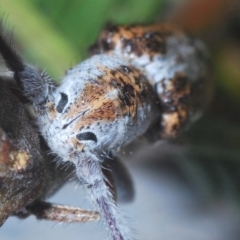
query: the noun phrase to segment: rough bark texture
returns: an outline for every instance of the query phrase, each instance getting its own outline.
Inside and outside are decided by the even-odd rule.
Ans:
[[[56,216],[59,212],[66,217],[72,215],[72,221],[76,222],[97,220],[100,215],[96,212],[92,212],[68,206],[56,207],[57,205],[42,202],[48,197],[52,195],[68,181],[71,180],[70,177],[75,177],[73,173],[75,169],[73,165],[55,161],[53,156],[45,153],[50,151],[44,140],[38,134],[20,100],[21,96],[20,92],[14,94],[9,89],[9,84],[0,79],[0,225],[2,225],[9,216],[14,215],[23,218],[33,214],[42,219],[60,221],[65,220],[52,217],[54,212]],[[42,207],[47,205],[48,207]]]
[[[9,216],[19,211],[28,204],[30,203],[40,195],[43,183],[43,176],[44,170],[43,158],[40,152],[40,147],[38,135],[32,126],[24,108],[18,100],[6,87],[2,79],[0,81],[0,125],[1,129],[0,134],[0,211],[0,224],[2,225]]]

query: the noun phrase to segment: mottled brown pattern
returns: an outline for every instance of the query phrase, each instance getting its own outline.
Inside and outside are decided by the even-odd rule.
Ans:
[[[147,81],[144,76],[140,72],[140,71],[132,67],[122,66],[119,69],[113,70],[106,69],[106,81],[114,88],[118,90],[118,107],[120,107],[122,116],[127,116],[125,115],[131,116],[134,120],[137,112],[137,108],[143,106],[146,100],[144,96],[151,94],[151,90],[148,86]]]
[[[84,127],[90,126],[91,124],[99,122],[99,121],[112,122],[116,119],[117,115],[117,110],[116,112],[115,104],[109,99],[107,99],[101,102],[98,102],[98,107],[94,106],[91,110],[77,121],[73,129],[74,132]]]
[[[75,117],[77,113],[81,113],[87,110],[87,112],[77,120],[73,130],[76,131],[84,127],[86,127],[94,123],[101,121],[112,122],[117,119],[122,118],[127,115],[131,117],[134,121],[137,113],[138,107],[145,105],[146,98],[152,91],[143,75],[141,75],[140,71],[132,67],[121,66],[117,69],[109,69],[104,66],[100,65],[97,67],[105,74],[91,81],[85,86],[79,97],[70,107],[65,116],[68,119]],[[115,98],[109,97],[109,94],[113,93],[117,89],[117,94]]]
[[[164,24],[153,24],[151,25],[135,25],[109,26],[103,31],[95,45],[91,46],[89,50],[91,54],[114,51],[116,45],[120,43],[122,51],[126,54],[133,54],[137,56],[140,56],[144,54],[148,54],[151,57],[157,54],[162,53],[164,54],[166,50],[166,37],[167,37],[174,33],[175,35],[181,32],[174,27],[170,25]]]
[[[186,36],[185,40],[186,40],[185,44],[193,49],[199,62],[207,64],[208,58],[202,48],[196,46],[195,38],[189,36],[174,26],[166,24],[156,23],[158,24],[142,25],[133,25],[109,26],[103,31],[95,44],[90,49],[90,54],[103,53],[112,53],[119,54],[123,57],[127,57],[133,61],[144,54],[150,57],[150,61],[154,55],[166,54],[166,50],[167,41],[171,36],[177,39]],[[203,111],[209,100],[210,93],[208,89],[212,89],[210,79],[206,79],[208,69],[206,67],[197,80],[189,79],[182,72],[177,72],[173,79],[163,79],[161,83],[164,90],[163,93],[158,96],[160,101],[161,109],[159,109],[162,115],[160,122],[161,124],[160,137],[175,137],[180,131],[184,129],[186,125],[195,119],[195,114],[201,111]],[[130,102],[127,95],[123,99],[126,106]],[[147,79],[154,89],[155,84],[151,79]],[[145,98],[150,96],[147,91]],[[135,77],[136,82],[140,78]],[[132,93],[131,88],[127,92]],[[183,60],[179,58],[180,62]],[[203,100],[202,96],[205,96]]]
[[[176,112],[165,114],[163,114],[162,119],[162,124],[163,130],[161,133],[161,137],[165,138],[169,138],[176,137],[177,134],[183,129],[186,124],[187,116],[187,109],[181,109],[183,110],[178,109]]]
[[[110,91],[110,87],[105,84],[99,77],[96,81],[92,82],[88,81],[90,82],[86,85],[81,93],[79,93],[79,97],[75,101],[70,107],[65,116],[65,117],[71,119],[69,118],[76,117],[76,113],[80,113],[86,110],[90,107],[98,108],[99,106],[106,96],[106,94]]]
[[[180,130],[184,129],[184,127],[189,119],[189,114],[191,111],[192,98],[191,97],[191,91],[192,84],[183,74],[179,73],[170,81],[165,82],[165,81],[162,82],[164,90],[160,97],[161,101],[163,114],[162,119],[162,130],[161,137],[174,137],[178,134]]]

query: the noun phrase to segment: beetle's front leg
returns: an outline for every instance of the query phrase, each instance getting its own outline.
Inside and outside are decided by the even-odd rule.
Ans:
[[[88,211],[81,208],[64,205],[56,204],[51,203],[43,201],[36,201],[31,204],[25,207],[24,211],[21,211],[15,215],[21,218],[24,218],[30,215],[34,215],[38,218],[36,219],[68,223],[87,222],[99,220],[100,216],[98,212],[94,211]]]

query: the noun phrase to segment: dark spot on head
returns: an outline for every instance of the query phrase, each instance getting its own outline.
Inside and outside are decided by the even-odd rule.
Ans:
[[[109,24],[107,24],[106,28],[106,32],[107,31],[111,33],[114,33],[119,31],[119,29],[117,25]]]
[[[110,71],[111,75],[113,75],[115,77],[117,73],[117,71],[116,70],[112,70]]]
[[[127,94],[129,97],[135,97],[134,93],[134,89],[132,85],[128,84],[125,84],[123,87],[123,93]]]
[[[178,120],[181,122],[183,120],[183,116],[180,114],[178,114]]]
[[[146,100],[149,96],[149,95],[148,91],[142,90],[144,91],[142,91],[138,94],[138,98],[142,101],[141,102],[147,101]]]
[[[117,79],[119,80],[119,84],[122,86],[123,85],[125,85],[125,81],[124,80],[121,76]]]
[[[141,77],[134,77],[135,83],[136,85],[140,85],[141,81],[142,83]]]
[[[128,73],[128,75],[131,71],[129,67],[122,65],[121,68],[122,72]]]
[[[165,113],[169,113],[177,111],[177,106],[171,105],[169,105],[165,104],[164,106],[163,104],[163,110]]]
[[[186,105],[190,100],[190,96],[185,94],[183,97],[179,98],[179,103],[184,104]]]
[[[175,123],[172,127],[172,131],[174,132],[178,130],[178,125],[176,124]]]
[[[166,94],[162,96],[162,111],[165,113],[169,113],[177,111],[177,107],[172,98],[170,96],[169,98],[167,94]]]
[[[149,38],[148,39],[153,37],[153,32],[151,31],[147,31],[144,36],[145,38]]]
[[[100,45],[101,46],[103,51],[109,51],[113,49],[113,43],[112,45],[109,41],[103,40],[101,40]]]
[[[186,76],[179,76],[174,80],[173,84],[174,83],[175,90],[178,92],[183,91],[186,87],[188,83],[188,80]]]
[[[138,55],[136,50],[137,48],[136,44],[133,42],[132,41],[132,40],[125,39],[121,42],[123,42],[123,47],[124,51],[128,52],[126,53],[136,52],[137,56]]]
[[[61,94],[61,98],[58,104],[56,110],[58,111],[56,112],[62,113],[62,112],[68,101],[68,96],[64,93],[59,93]]]
[[[124,104],[128,106],[131,106],[133,103],[134,102],[133,99],[135,96],[134,89],[132,85],[128,84],[123,84],[125,85],[121,86],[120,91],[119,98],[122,102]]]
[[[166,46],[164,42],[163,41],[159,41],[159,40],[154,39],[150,41],[146,44],[146,47],[152,52],[159,52],[163,54],[166,52]]]
[[[97,138],[95,134],[91,132],[82,132],[84,133],[80,133],[76,135],[76,138],[81,141],[83,140],[84,141],[92,141],[97,142]]]

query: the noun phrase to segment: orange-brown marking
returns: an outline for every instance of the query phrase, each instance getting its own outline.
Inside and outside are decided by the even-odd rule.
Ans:
[[[103,53],[113,54],[117,49],[117,53],[125,57],[129,57],[129,61],[133,61],[140,56],[144,54],[151,58],[156,55],[165,54],[166,52],[167,41],[170,36],[180,40],[182,36],[188,36],[186,34],[172,25],[157,23],[158,24],[146,25],[137,25],[109,26],[103,31],[95,44],[90,49],[90,54]],[[162,128],[160,134],[162,136],[175,136],[179,131],[183,129],[187,123],[192,121],[197,112],[203,111],[209,100],[211,85],[212,81],[205,78],[209,72],[205,74],[204,73],[196,80],[191,82],[189,79],[186,79],[185,84],[182,85],[184,76],[181,76],[181,73],[177,73],[174,79],[169,79],[163,80],[163,86],[164,92],[158,96],[160,101],[162,118],[161,123]],[[151,83],[151,79],[147,80],[154,86],[154,83]],[[207,61],[203,55],[203,61]],[[198,51],[200,50],[196,49],[196,55]],[[190,35],[188,39],[192,39]],[[205,96],[203,100],[202,96]],[[131,111],[134,112],[133,108]]]
[[[113,101],[109,99],[107,101],[107,99],[99,104],[102,106],[98,107],[94,107],[89,111],[81,118],[77,121],[73,129],[74,132],[79,130],[80,128],[88,126],[99,121],[111,122],[115,120],[117,116],[116,115],[116,109],[115,105]]]
[[[47,110],[47,111],[51,118],[56,118],[57,113],[56,112],[55,104],[52,102],[48,102],[48,104],[47,102],[45,106]]]
[[[76,116],[76,113],[80,113],[87,109],[91,108],[95,106],[97,107],[102,102],[105,97],[106,99],[106,94],[111,90],[110,86],[107,86],[104,81],[101,81],[101,79],[97,79],[97,83],[93,83],[89,82],[89,83],[85,85],[85,87],[79,96],[71,106],[65,117],[70,119],[71,118]]]
[[[176,137],[177,134],[182,130],[184,125],[186,124],[187,117],[187,109],[178,110],[178,111],[172,113],[164,114],[163,115],[162,120],[163,132],[161,133],[161,137],[168,138]]]
[[[169,137],[174,137],[178,134],[180,130],[184,129],[184,127],[189,119],[189,115],[188,115],[191,110],[192,99],[191,96],[191,85],[187,78],[181,73],[177,73],[175,77],[170,81],[168,81],[168,85],[166,85],[164,93],[159,96],[162,101],[163,111],[162,123],[163,131],[160,136]]]
[[[85,145],[81,143],[75,138],[71,138],[70,141],[72,144],[75,150],[77,150],[81,152],[83,150],[84,146]]]
[[[71,118],[75,117],[77,113],[80,113],[87,109],[89,110],[76,122],[73,130],[76,131],[85,126],[88,126],[95,122],[100,121],[111,122],[126,115],[130,115],[134,120],[136,116],[138,107],[143,106],[145,102],[145,97],[150,90],[146,80],[137,69],[131,67],[125,68],[122,66],[118,69],[109,69],[105,66],[99,65],[98,67],[103,74],[101,77],[96,78],[93,82],[89,81],[85,86],[78,99],[74,102],[65,116],[65,118]],[[117,89],[117,95],[115,100],[107,96]]]
[[[157,54],[165,54],[166,40],[167,37],[174,34],[176,37],[182,33],[179,30],[173,26],[166,24],[154,24],[150,25],[132,25],[124,26],[126,25],[118,26],[111,26],[106,28],[101,34],[96,44],[89,49],[92,54],[98,53],[104,51],[104,53],[114,51],[117,44],[121,43],[122,51],[126,54],[133,53],[137,56],[142,56],[140,55],[146,54],[152,57]]]

